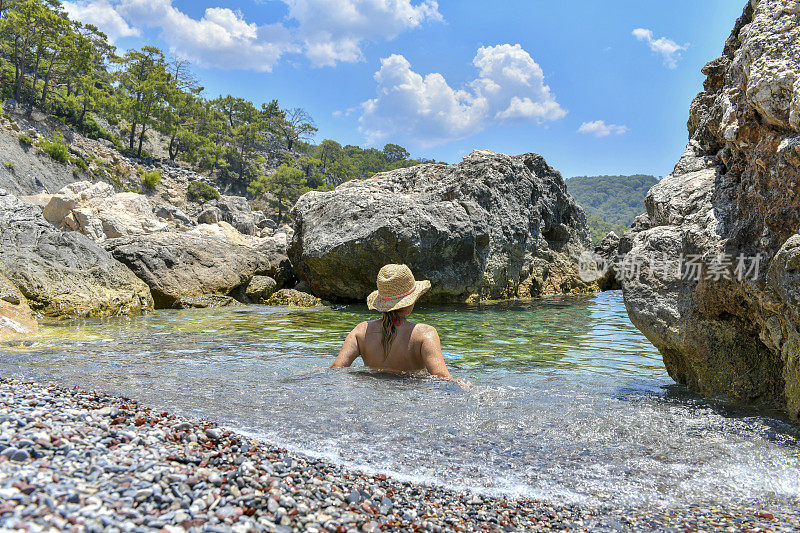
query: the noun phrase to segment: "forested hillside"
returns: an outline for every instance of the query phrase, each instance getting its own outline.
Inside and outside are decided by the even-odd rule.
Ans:
[[[598,242],[610,231],[620,233],[626,230],[637,216],[645,211],[644,204],[644,199],[649,189],[658,182],[658,178],[650,175],[612,176],[604,175],[602,176],[586,176],[572,177],[566,181],[568,191],[584,209],[586,213],[593,241]]]
[[[403,147],[388,143],[382,150],[346,145],[327,139],[317,145],[309,143],[318,129],[312,117],[302,108],[283,108],[278,101],[252,102],[231,95],[208,98],[187,61],[169,57],[160,49],[149,46],[136,50],[118,51],[97,27],[70,20],[57,0],[0,0],[0,100],[10,99],[41,110],[93,139],[105,138],[128,156],[142,158],[153,156],[146,149],[156,143],[168,159],[180,161],[254,199],[268,198],[274,209],[286,210],[305,189],[329,187],[353,178],[365,178],[377,172],[418,164]]]

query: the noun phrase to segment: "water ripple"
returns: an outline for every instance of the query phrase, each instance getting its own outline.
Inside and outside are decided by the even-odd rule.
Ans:
[[[293,311],[259,306],[238,309],[163,311],[139,318],[76,321],[44,327],[40,337],[0,348],[0,371],[20,377],[48,379],[121,393],[186,415],[209,418],[292,449],[376,472],[390,473],[403,479],[432,481],[492,494],[500,493],[598,505],[680,505],[703,502],[739,504],[768,501],[796,505],[800,496],[800,431],[778,415],[701,399],[674,385],[665,372],[659,354],[630,323],[618,292],[591,297],[557,298],[536,301],[464,306],[421,307],[414,317],[438,327],[448,365],[456,377],[468,379],[475,385],[468,391],[438,379],[389,376],[368,371],[357,365],[346,371],[326,370],[351,326],[371,316],[359,305],[326,310]]]

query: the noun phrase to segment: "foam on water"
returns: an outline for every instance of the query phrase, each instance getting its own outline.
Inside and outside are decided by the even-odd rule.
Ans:
[[[797,504],[800,497],[800,431],[773,413],[731,407],[699,398],[669,380],[657,352],[629,322],[618,292],[596,296],[488,305],[419,307],[417,319],[437,326],[451,372],[474,383],[468,391],[434,378],[398,378],[370,372],[358,366],[345,371],[325,371],[351,326],[370,316],[362,306],[303,311],[258,307],[209,310],[163,311],[141,318],[82,321],[48,327],[31,343],[0,348],[0,373],[114,391],[184,415],[207,418],[278,445],[355,468],[412,481],[443,484],[461,490],[593,505],[681,505],[706,502],[720,504]]]

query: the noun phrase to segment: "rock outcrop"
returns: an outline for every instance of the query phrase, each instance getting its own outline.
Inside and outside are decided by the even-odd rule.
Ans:
[[[128,192],[116,193],[110,184],[103,182],[93,183],[86,181],[80,181],[66,186],[50,198],[49,203],[44,207],[43,215],[50,223],[65,231],[78,231],[98,242],[111,238],[151,233],[168,229],[167,224],[159,221],[146,197],[140,194]]]
[[[0,341],[5,341],[16,337],[35,334],[38,330],[38,324],[23,294],[4,276],[0,273]]]
[[[264,304],[272,294],[278,290],[277,283],[274,279],[268,276],[254,276],[248,285],[245,291],[245,295],[249,302]]]
[[[321,299],[310,294],[293,289],[282,289],[273,293],[264,303],[271,306],[307,307],[313,307],[322,306],[323,304]]]
[[[785,410],[795,420],[800,417],[800,221],[800,2],[781,0],[751,0],[724,46],[723,55],[702,68],[707,77],[703,90],[692,102],[688,124],[690,140],[674,171],[651,189],[646,199],[647,212],[620,241],[620,252],[628,252],[624,262],[629,266],[622,278],[624,298],[632,321],[662,353],[667,370],[674,379],[703,394],[765,404]]]
[[[228,223],[244,235],[255,235],[259,219],[254,214],[246,198],[239,196],[223,196],[211,203],[220,211],[221,220]]]
[[[126,265],[150,287],[157,308],[170,308],[182,298],[210,295],[226,295],[249,282],[254,275],[268,272],[269,268],[261,254],[250,248],[217,239],[199,237],[185,233],[171,232],[162,232],[146,235],[107,240],[105,245],[114,257]]]
[[[617,272],[618,264],[620,260],[620,238],[615,232],[611,231],[602,240],[599,245],[595,247],[594,252],[599,259],[600,269],[597,280],[600,290],[604,291],[609,290],[618,290],[622,288],[620,282],[617,278]]]
[[[483,150],[474,152],[456,165],[429,164],[382,173],[364,181],[350,181],[329,192],[312,191],[302,196],[294,207],[295,231],[289,255],[300,276],[317,296],[330,300],[361,300],[374,289],[377,272],[386,263],[407,263],[418,278],[432,281],[429,298],[441,301],[533,297],[547,294],[587,292],[596,288],[578,278],[576,260],[589,243],[585,214],[568,194],[562,177],[537,154],[526,154],[514,157]]]
[[[152,309],[153,303],[149,289],[133,273],[92,240],[77,232],[61,232],[45,220],[39,207],[24,202],[0,189],[0,271],[22,292],[33,310],[46,316],[62,318],[97,317],[132,314]]]
[[[176,309],[218,308],[225,307],[241,306],[243,304],[231,296],[208,294],[207,295],[192,297],[181,297],[171,306]]]

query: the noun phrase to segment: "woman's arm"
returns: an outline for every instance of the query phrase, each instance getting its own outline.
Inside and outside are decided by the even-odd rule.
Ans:
[[[422,359],[428,372],[432,375],[434,375],[451,380],[453,379],[446,366],[441,350],[440,340],[437,332],[435,328],[427,325],[423,332],[421,351]]]
[[[331,365],[330,368],[341,368],[350,366],[360,354],[358,343],[358,338],[360,334],[362,334],[366,327],[366,322],[362,322],[355,327],[347,336],[341,349],[335,360]]]

